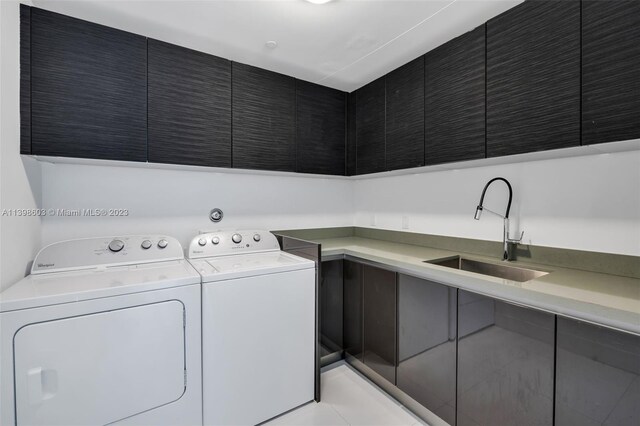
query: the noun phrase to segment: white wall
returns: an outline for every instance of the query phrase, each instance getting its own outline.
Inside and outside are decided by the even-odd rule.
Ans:
[[[407,231],[500,241],[502,240],[502,220],[485,212],[479,222],[472,219],[483,188],[487,181],[498,175],[510,180],[514,190],[511,218],[513,231],[525,230],[525,243],[537,245],[634,255],[640,255],[640,151],[632,151],[465,169],[359,180],[354,182],[355,210],[355,225],[360,226],[371,226],[375,215],[375,226],[383,229],[402,230],[402,217],[406,216],[410,225]],[[504,213],[508,191],[502,182],[496,182],[488,190],[484,205],[492,210]]]
[[[19,5],[18,1],[2,0],[0,4],[0,212],[4,209],[32,209],[38,206],[40,195],[40,164],[32,159],[21,159],[19,152],[19,141],[20,135],[19,120]],[[23,276],[29,264],[40,245],[40,219],[36,217],[16,217],[0,215],[0,289],[4,288]]]
[[[44,244],[67,238],[134,233],[165,233],[175,236],[185,245],[201,230],[211,230],[225,228],[248,228],[283,229],[315,227],[352,226],[353,186],[350,180],[284,175],[275,176],[252,174],[217,173],[213,172],[66,164],[42,163],[43,207],[47,209],[120,208],[129,209],[129,217],[98,218],[92,217],[44,217],[42,233]],[[209,211],[215,207],[221,208],[225,215],[222,222],[215,224],[208,219]]]

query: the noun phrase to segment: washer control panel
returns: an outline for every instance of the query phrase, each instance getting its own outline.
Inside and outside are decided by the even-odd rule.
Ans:
[[[141,236],[124,236],[89,238],[64,241],[51,244],[43,248],[36,256],[31,269],[32,274],[90,269],[148,263],[171,260],[178,260],[184,258],[182,246],[175,238],[163,235],[143,235]]]
[[[275,236],[269,232],[264,230],[232,230],[228,231],[219,231],[204,233],[197,236],[192,240],[188,248],[187,257],[192,259],[197,258],[229,255],[243,253],[253,253],[258,252],[280,250],[279,244]]]

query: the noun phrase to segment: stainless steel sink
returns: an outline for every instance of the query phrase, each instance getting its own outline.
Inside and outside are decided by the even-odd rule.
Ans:
[[[497,264],[468,259],[460,256],[455,256],[446,258],[426,261],[423,263],[428,263],[485,275],[501,278],[518,282],[525,282],[548,274],[548,272],[522,268],[503,264]]]

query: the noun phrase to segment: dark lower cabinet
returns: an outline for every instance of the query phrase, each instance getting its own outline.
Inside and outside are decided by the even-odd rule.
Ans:
[[[555,315],[514,305],[494,299],[459,290],[458,295],[458,366],[457,389],[457,425],[491,426],[500,425],[553,425],[553,420]]]
[[[451,425],[455,425],[456,409],[456,348],[457,326],[457,289],[409,276],[398,274],[398,350],[397,387]]]
[[[297,172],[333,175],[345,175],[345,170],[346,102],[345,93],[334,89],[303,81],[296,80],[296,103],[297,107],[296,122],[296,130]]]
[[[218,57],[155,40],[148,39],[148,161],[152,162],[220,167],[231,167],[231,62]]]
[[[30,64],[31,154],[40,155],[134,161],[147,161],[147,41],[145,37],[36,8],[31,8],[30,45],[22,44],[21,49],[30,49]]]
[[[237,168],[282,171],[296,171],[295,135],[295,78],[251,66],[234,62],[232,66],[232,103],[233,167]]]
[[[640,1],[604,1],[584,0],[582,4],[582,145],[640,138]]]
[[[320,349],[322,357],[339,352],[343,349],[343,260],[325,261],[321,263],[320,298],[319,297],[320,315]]]
[[[390,72],[386,77],[386,117],[385,166],[387,170],[395,170],[405,168],[416,167],[424,165],[424,122],[425,118],[424,111],[425,106],[424,69],[424,57],[422,56]]]
[[[485,154],[485,25],[475,29],[425,54],[425,128],[425,164],[429,165],[443,163],[484,158]]]
[[[363,360],[366,365],[390,382],[395,384],[396,362],[396,274],[397,273],[368,265],[363,265],[363,286],[364,334],[363,338],[364,346]]]
[[[378,79],[364,86],[356,91],[356,151],[357,159],[356,164],[357,174],[364,174],[386,171],[385,160],[385,76]]]
[[[358,360],[362,361],[363,353],[363,265],[354,261],[343,260],[343,339],[345,355],[347,358],[352,357]]]
[[[557,325],[557,350],[555,414],[556,426],[593,426],[597,425],[616,426],[640,425],[640,336],[624,333],[584,322],[559,317]]]
[[[576,0],[560,1],[525,1],[486,23],[487,46],[486,51],[487,94],[486,107],[487,157],[492,157],[576,146],[580,146],[580,1]]]

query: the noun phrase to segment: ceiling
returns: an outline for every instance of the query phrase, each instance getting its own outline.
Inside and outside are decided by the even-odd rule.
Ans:
[[[32,0],[35,6],[99,23],[296,77],[302,79],[350,92],[451,39],[472,29],[523,0],[335,0],[322,6],[301,0]],[[277,41],[277,48],[271,49],[264,44],[268,41]]]

